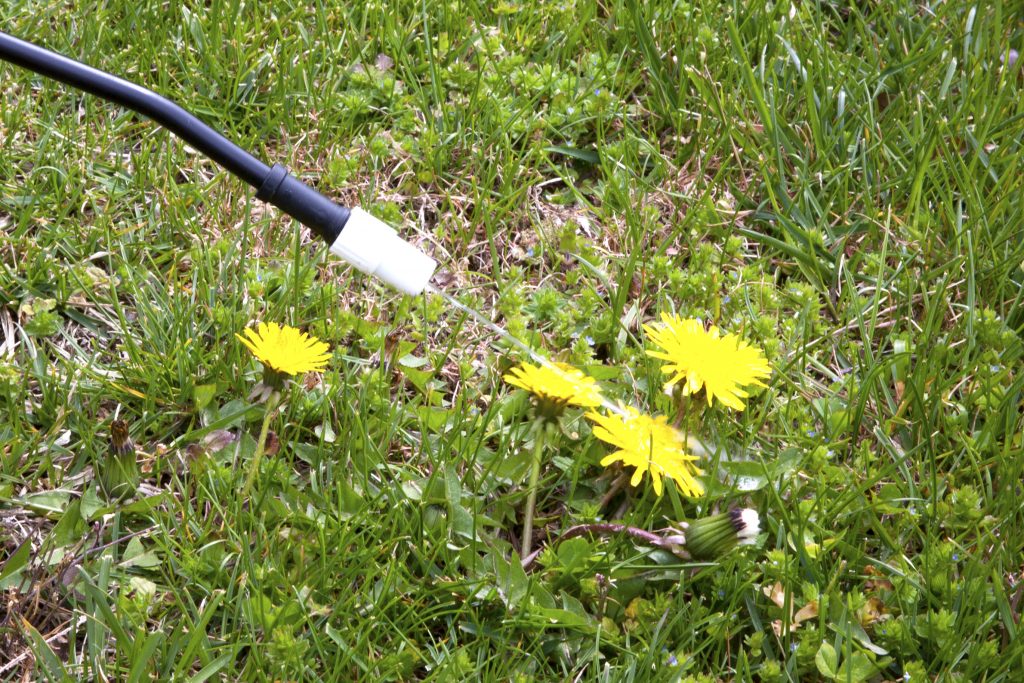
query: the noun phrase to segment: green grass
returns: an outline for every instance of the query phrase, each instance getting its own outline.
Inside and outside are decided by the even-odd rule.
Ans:
[[[145,119],[4,64],[0,71],[0,562],[0,679],[231,680],[910,680],[1015,681],[1024,662],[1019,630],[1024,530],[1024,362],[1024,70],[1003,63],[1009,48],[1023,49],[1024,23],[1016,3],[660,2],[344,3],[156,3],[15,1],[0,6],[2,29],[144,84],[174,99],[264,159],[281,162],[339,200],[372,209],[440,260],[442,286],[552,356],[589,368],[617,398],[672,415],[639,326],[667,310],[711,320],[765,347],[775,373],[743,413],[690,410],[683,420],[713,447],[707,497],[693,500],[640,487],[599,506],[612,481],[597,463],[607,451],[575,411],[564,418],[561,444],[540,473],[538,541],[574,524],[615,516],[647,530],[741,504],[760,510],[765,531],[757,545],[710,564],[686,563],[622,539],[575,539],[546,554],[529,575],[518,569],[518,544],[531,447],[525,400],[499,379],[517,356],[438,299],[401,298],[331,259],[295,225],[255,201],[251,191]],[[257,319],[294,324],[330,342],[335,355],[319,382],[298,386],[271,425],[279,450],[264,460],[252,497],[239,499],[263,413],[246,399],[261,372],[234,335]],[[126,419],[140,454],[144,483],[133,500],[111,505],[97,492],[92,472],[108,463],[113,418]]]

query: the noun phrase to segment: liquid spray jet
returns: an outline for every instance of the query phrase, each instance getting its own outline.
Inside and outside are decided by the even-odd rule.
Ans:
[[[257,190],[256,197],[275,206],[308,227],[326,242],[330,251],[361,271],[379,279],[403,293],[414,295],[423,292],[437,265],[436,261],[399,236],[396,230],[361,209],[341,206],[293,176],[280,164],[269,166],[233,143],[178,105],[152,91],[0,31],[0,59],[7,61],[130,109],[154,121],[173,132],[190,145]]]

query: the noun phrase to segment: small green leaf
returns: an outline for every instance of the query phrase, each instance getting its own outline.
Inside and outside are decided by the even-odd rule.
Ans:
[[[573,538],[560,543],[557,548],[556,555],[562,570],[567,573],[572,573],[583,569],[588,564],[591,554],[591,544],[587,539],[581,538]]]
[[[273,628],[276,614],[276,610],[271,600],[265,595],[261,593],[257,593],[245,598],[241,602],[241,613],[246,622],[252,627],[265,631],[269,631]]]
[[[86,520],[90,522],[98,518],[114,508],[108,507],[106,502],[99,495],[97,490],[93,487],[88,487],[83,493],[80,506],[82,517]]]
[[[424,477],[402,483],[402,491],[408,499],[415,501],[422,501],[428,503],[441,505],[447,501],[445,484],[440,477],[436,476]]]
[[[479,540],[476,534],[476,528],[477,522],[472,513],[462,505],[462,488],[458,473],[453,465],[448,465],[445,469],[445,479],[446,495],[449,508],[449,519],[452,532],[462,537],[474,540]]]
[[[161,505],[165,504],[169,495],[165,492],[161,492],[152,496],[141,498],[119,508],[122,514],[126,514],[141,513],[139,514],[150,513]]]
[[[594,617],[589,613],[581,602],[573,596],[563,591],[560,595],[563,607],[567,611],[586,620],[587,624],[594,625],[595,621]]]
[[[79,500],[74,500],[65,508],[64,512],[57,523],[50,532],[49,539],[57,548],[62,548],[73,544],[79,541],[87,531],[87,526],[81,515]]]
[[[217,384],[202,384],[193,387],[192,398],[196,410],[201,411],[211,404],[217,393]]]
[[[815,656],[815,663],[820,673],[825,677],[831,680],[836,680],[838,675],[838,656],[834,647],[829,642],[823,642]]]
[[[748,461],[722,461],[721,467],[734,477],[734,484],[739,491],[755,491],[764,487],[767,483],[764,467],[759,463]]]
[[[154,550],[146,550],[142,542],[138,537],[133,537],[128,543],[126,547],[121,567],[125,568],[130,567],[151,568],[159,566],[163,563]]]
[[[70,498],[70,493],[66,491],[56,490],[29,494],[20,500],[21,504],[33,511],[47,513],[59,513],[63,511],[67,505]]]
[[[329,421],[325,421],[325,422],[314,427],[314,432],[318,438],[322,439],[326,443],[335,443],[337,439],[337,436],[332,427]]]
[[[32,299],[21,304],[19,311],[24,319],[23,326],[26,332],[32,336],[43,337],[52,335],[59,331],[62,325],[62,319],[56,311],[56,301],[52,299]]]
[[[536,607],[530,607],[529,613],[533,616],[540,617],[546,620],[552,625],[569,628],[584,628],[593,626],[590,619],[565,609]]]
[[[545,152],[558,154],[591,164],[598,164],[600,161],[600,156],[597,151],[565,146],[550,146],[545,148]]]
[[[345,515],[353,515],[364,509],[366,505],[360,492],[346,481],[342,480],[336,484],[338,491],[337,497],[340,504],[339,512]]]
[[[433,377],[433,373],[430,370],[422,371],[405,366],[401,369],[403,374],[421,393],[428,394],[428,384]]]
[[[14,577],[27,565],[32,545],[29,538],[22,542],[18,548],[4,563],[2,569],[0,569],[0,589],[4,589],[8,586],[7,579]]]
[[[429,362],[428,358],[418,357],[412,354],[408,354],[401,357],[397,362],[405,368],[412,368],[414,369],[422,367],[428,364]]]
[[[839,668],[836,679],[848,683],[861,683],[871,678],[878,672],[878,668],[867,655],[861,652],[854,652],[850,657],[845,660]]]
[[[618,380],[625,374],[622,368],[609,365],[586,365],[583,369],[587,375],[595,379],[605,381],[614,380]]]
[[[420,406],[417,410],[418,417],[427,428],[432,431],[441,431],[443,427],[447,424],[451,416],[451,411],[445,409]]]
[[[529,579],[522,567],[520,556],[513,551],[511,561],[506,561],[496,553],[491,554],[496,586],[502,601],[509,610],[517,610],[521,608],[523,601],[529,593]]]
[[[462,494],[462,488],[460,479],[458,473],[453,465],[449,463],[445,468],[445,493],[447,501],[451,505],[457,505],[461,504]]]
[[[131,576],[128,581],[129,589],[139,597],[147,601],[152,601],[156,595],[157,589],[157,585],[153,582],[141,576]]]

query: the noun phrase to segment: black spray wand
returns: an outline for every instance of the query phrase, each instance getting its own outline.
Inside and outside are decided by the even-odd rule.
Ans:
[[[436,262],[417,248],[399,237],[394,229],[359,208],[349,209],[334,202],[293,176],[280,164],[269,166],[233,143],[178,105],[152,91],[0,31],[0,60],[4,60],[133,110],[170,130],[190,145],[257,190],[256,197],[277,207],[311,229],[329,245],[330,251],[359,269],[408,294],[418,294],[424,290],[436,267]]]

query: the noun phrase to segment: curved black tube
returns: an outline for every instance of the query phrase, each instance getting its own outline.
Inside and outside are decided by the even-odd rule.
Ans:
[[[191,114],[171,101],[147,89],[12,36],[0,31],[0,58],[138,112],[172,131],[192,146],[247,183],[258,188],[270,170],[268,166],[225,138]]]
[[[331,245],[349,218],[349,211],[287,173],[283,166],[276,165],[272,168],[230,141],[177,104],[147,89],[0,31],[0,59],[7,61],[133,110],[167,128],[231,173],[257,189],[258,198],[273,204],[312,229]]]

